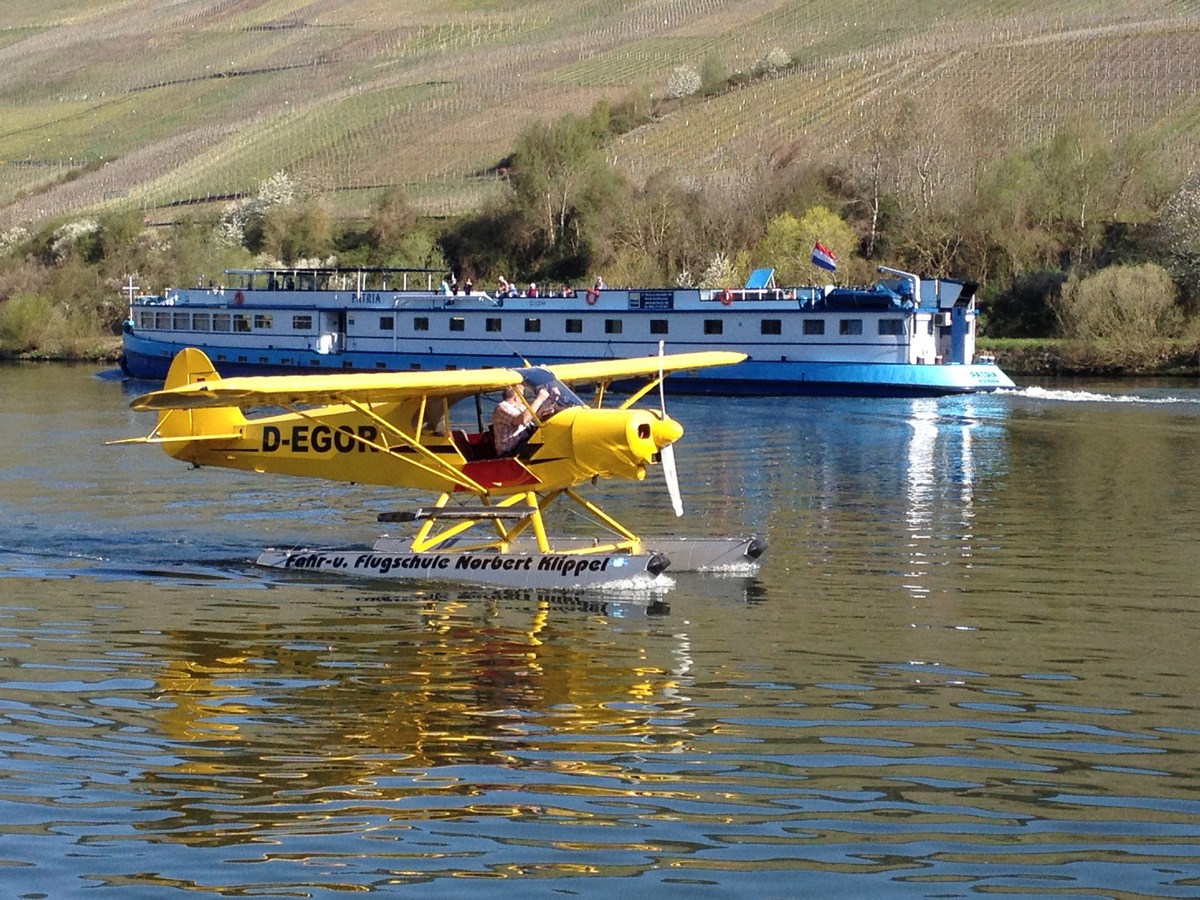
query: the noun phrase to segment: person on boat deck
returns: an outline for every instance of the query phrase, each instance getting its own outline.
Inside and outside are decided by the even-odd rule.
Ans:
[[[452,293],[451,288],[449,282],[447,278],[443,278],[439,288],[439,292],[444,295],[449,295]]]
[[[540,389],[532,403],[527,405],[518,395],[516,387],[509,386],[504,389],[503,399],[497,404],[493,413],[492,424],[493,437],[497,455],[502,456],[511,454],[536,428],[535,416],[550,395],[544,387]]]
[[[471,277],[467,277],[467,278],[464,284],[464,293],[467,295],[471,295],[473,291],[473,281]]]
[[[594,286],[594,290],[598,291],[606,289],[606,286],[601,276],[597,276]]]
[[[528,287],[527,296],[535,298],[538,296],[538,289],[536,283],[531,282]]]

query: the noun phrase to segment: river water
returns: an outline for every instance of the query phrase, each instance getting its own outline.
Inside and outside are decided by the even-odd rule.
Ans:
[[[376,512],[406,503],[382,490],[188,468],[150,447],[105,447],[103,441],[149,432],[153,419],[126,408],[138,388],[67,365],[0,368],[0,896],[17,898],[218,896],[333,897],[373,890],[422,898],[709,897],[1200,897],[1200,543],[1200,387],[1189,384],[1052,384],[989,396],[913,400],[669,398],[689,432],[677,450],[688,516],[677,524],[660,484],[602,486],[591,495],[647,531],[768,536],[766,563],[756,578],[681,574],[663,599],[561,597],[330,581],[256,569],[250,561],[262,545],[363,543],[376,536]]]

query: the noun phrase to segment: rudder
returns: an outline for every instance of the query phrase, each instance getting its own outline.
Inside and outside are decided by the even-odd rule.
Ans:
[[[235,432],[246,423],[245,417],[237,407],[221,407],[208,409],[184,410],[165,410],[159,413],[158,435],[163,438],[174,438],[214,436],[227,436]],[[221,377],[206,354],[197,348],[185,348],[176,355],[168,371],[164,385],[165,391],[198,383],[218,381]],[[173,456],[178,454],[168,451]]]

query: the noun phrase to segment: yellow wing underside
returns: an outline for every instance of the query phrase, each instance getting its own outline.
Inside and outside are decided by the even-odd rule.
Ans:
[[[349,403],[365,405],[400,403],[422,397],[460,397],[522,383],[522,375],[519,369],[452,370],[448,371],[240,377],[199,382],[149,393],[132,401],[131,409],[156,411],[205,408],[278,406],[288,408]],[[746,358],[745,354],[726,351],[698,352],[561,364],[544,367],[566,384],[595,383],[738,363]]]

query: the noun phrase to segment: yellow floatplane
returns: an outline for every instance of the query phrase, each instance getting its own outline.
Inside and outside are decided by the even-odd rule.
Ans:
[[[672,446],[684,432],[661,403],[662,381],[669,373],[741,362],[744,354],[716,351],[655,356],[523,368],[221,378],[202,351],[186,348],[174,358],[163,389],[134,399],[132,409],[158,411],[158,424],[148,436],[115,443],[159,443],[170,456],[193,464],[413,489],[441,495],[431,507],[379,516],[382,521],[414,523],[416,532],[407,540],[384,535],[369,549],[267,549],[257,561],[276,568],[382,578],[428,579],[538,589],[653,585],[670,564],[679,569],[753,569],[766,544],[756,539],[643,539],[577,490],[601,478],[643,480],[653,464],[662,467],[676,515],[683,515]],[[550,538],[544,515],[559,499],[572,502],[608,535],[604,539]],[[611,383],[645,380],[642,387],[615,406],[603,407]],[[506,390],[507,413],[485,423],[483,400]],[[658,410],[633,406],[657,386],[661,396]],[[472,427],[459,427],[460,404],[474,410]],[[595,386],[589,406],[572,387]]]

